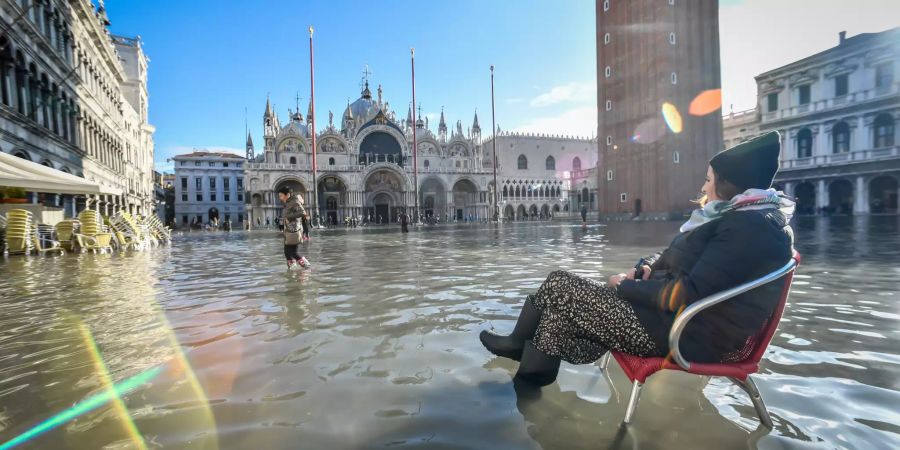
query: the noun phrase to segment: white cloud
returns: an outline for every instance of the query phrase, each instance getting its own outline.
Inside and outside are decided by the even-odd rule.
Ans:
[[[511,130],[517,132],[544,133],[558,135],[569,135],[586,137],[595,136],[598,124],[596,106],[585,106],[567,110],[557,115],[544,117],[535,118],[528,122]]]
[[[530,101],[530,106],[541,107],[567,102],[581,103],[587,101],[596,102],[596,81],[588,82],[574,82],[559,86],[555,86],[548,91],[538,95]]]

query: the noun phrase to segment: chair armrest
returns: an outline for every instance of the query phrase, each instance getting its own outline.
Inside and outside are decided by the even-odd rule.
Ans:
[[[795,251],[791,259],[782,267],[757,279],[740,285],[730,289],[713,294],[693,303],[679,314],[674,321],[669,334],[669,341],[670,353],[677,364],[686,371],[690,371],[691,363],[684,358],[680,351],[679,344],[682,333],[691,319],[704,310],[715,305],[735,297],[743,293],[776,280],[782,277],[795,269],[799,262],[799,254]]]

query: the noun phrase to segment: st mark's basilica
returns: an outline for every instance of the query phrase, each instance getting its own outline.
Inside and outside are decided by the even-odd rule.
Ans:
[[[430,130],[428,121],[419,115],[414,125],[410,109],[405,120],[398,120],[389,103],[383,101],[381,86],[377,88],[375,99],[366,80],[359,99],[347,105],[338,124],[330,111],[326,126],[316,135],[318,208],[320,217],[328,224],[342,223],[348,217],[366,218],[376,222],[394,222],[401,211],[413,214],[415,199],[412,147],[415,132],[418,149],[419,208],[423,217],[434,217],[440,220],[478,220],[491,218],[493,183],[491,141],[483,142],[477,111],[466,133],[460,120],[451,130],[447,125],[442,111],[436,135]],[[572,170],[596,165],[596,140],[515,133],[498,133],[498,152],[501,156],[497,176],[501,189],[500,208],[505,218],[516,219],[566,213],[581,207],[581,202],[591,210],[596,208],[593,195],[582,198],[582,185],[573,186],[573,176],[581,175],[594,189],[593,171]],[[282,208],[276,193],[282,186],[289,186],[304,199],[308,209],[313,207],[313,174],[310,130],[300,111],[290,112],[287,125],[282,125],[268,98],[263,118],[264,151],[256,153],[251,135],[247,134],[245,177],[248,183],[247,210],[250,225],[276,223]],[[504,149],[517,153],[505,158]],[[528,158],[534,160],[529,169]]]

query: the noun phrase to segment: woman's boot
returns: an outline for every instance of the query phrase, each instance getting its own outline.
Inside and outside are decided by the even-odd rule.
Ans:
[[[557,377],[561,361],[560,357],[547,355],[535,347],[531,340],[527,340],[525,344],[519,368],[514,378],[520,382],[526,382],[535,386],[545,386],[554,382]]]
[[[485,348],[495,355],[512,359],[518,361],[521,359],[523,350],[526,341],[534,337],[540,319],[541,313],[533,304],[531,295],[526,300],[523,306],[513,331],[509,336],[502,336],[484,329],[480,334],[480,339]]]

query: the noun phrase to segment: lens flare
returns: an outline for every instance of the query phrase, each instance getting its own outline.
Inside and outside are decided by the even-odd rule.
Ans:
[[[634,142],[642,144],[650,144],[657,141],[665,136],[666,126],[662,119],[655,117],[640,123],[635,130],[634,134],[631,139]]]
[[[0,445],[0,450],[7,450],[26,442],[66,423],[84,414],[94,410],[114,400],[123,396],[145,384],[160,374],[163,370],[161,366],[157,366],[112,385],[111,389],[102,391],[48,419],[9,441]]]
[[[663,103],[661,112],[666,124],[671,131],[677,134],[681,132],[683,124],[681,115],[673,104],[666,102]]]
[[[704,116],[714,112],[720,109],[722,104],[722,96],[721,89],[712,89],[701,92],[693,99],[689,107],[689,114],[696,116]]]

